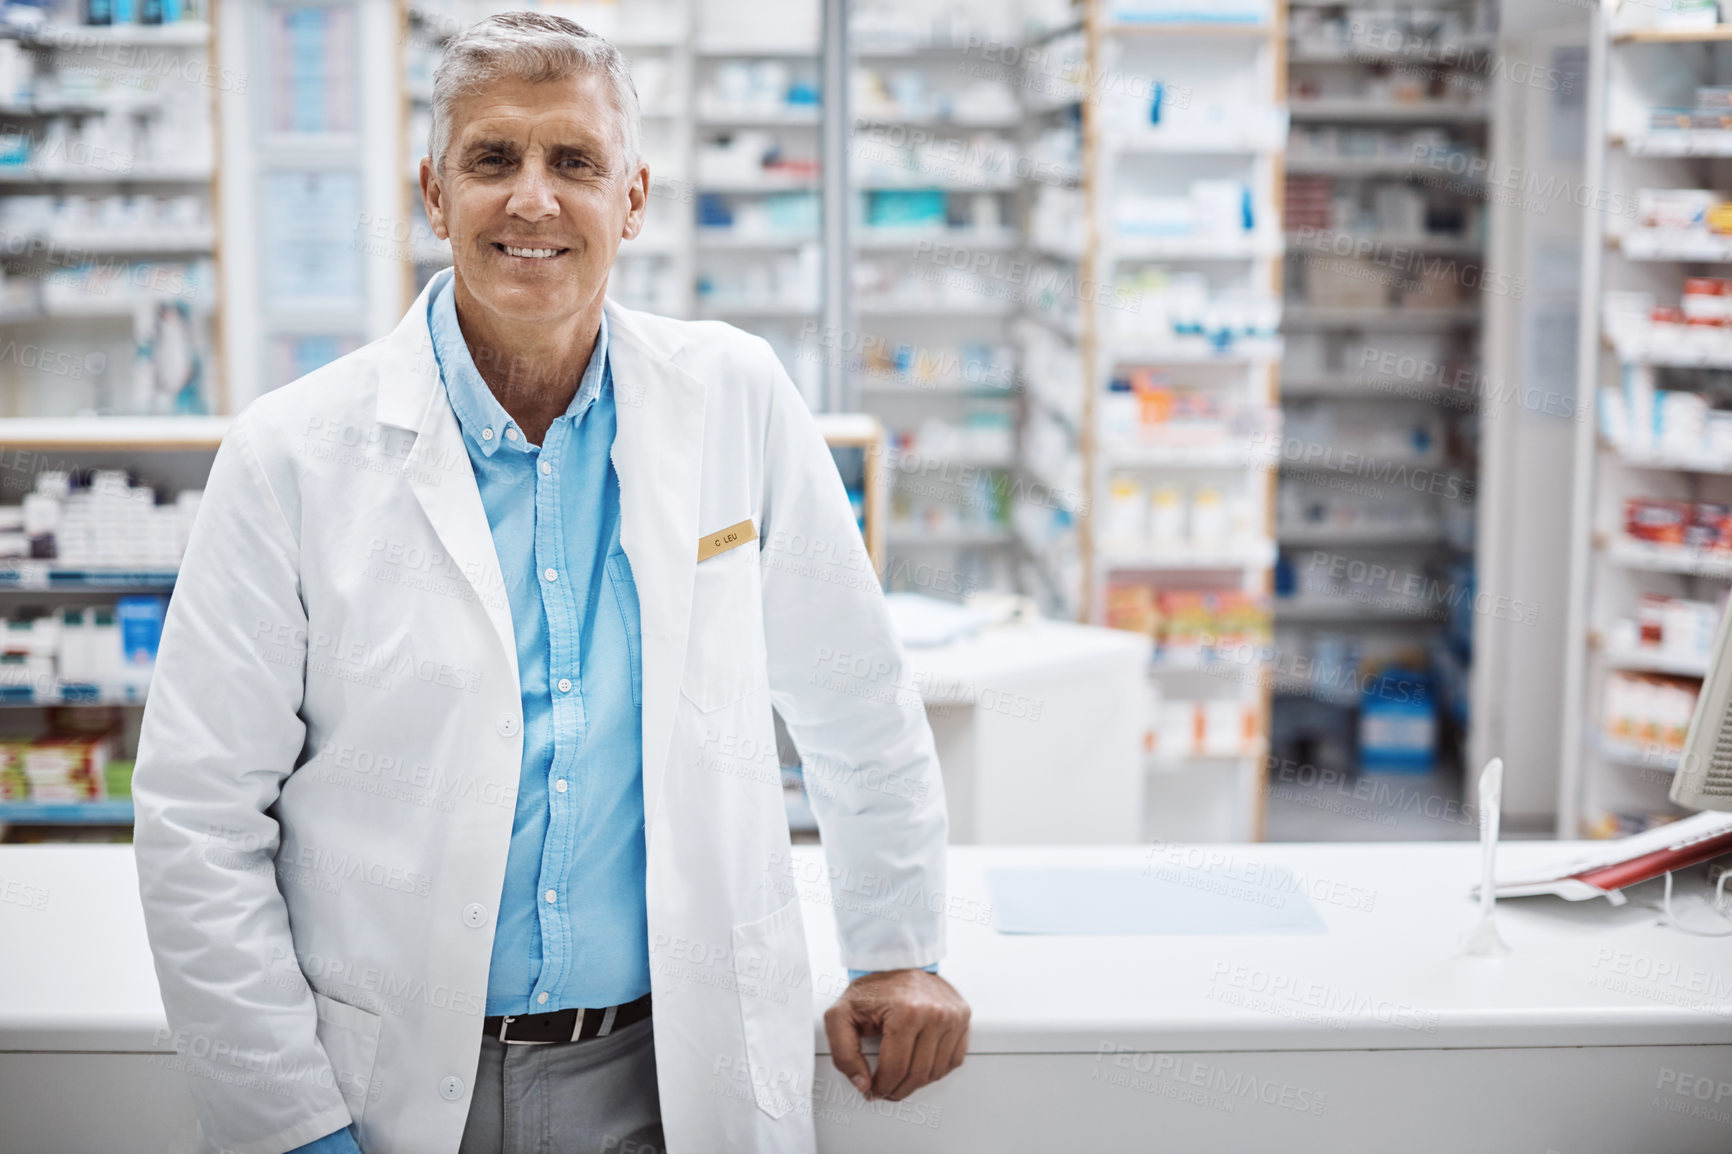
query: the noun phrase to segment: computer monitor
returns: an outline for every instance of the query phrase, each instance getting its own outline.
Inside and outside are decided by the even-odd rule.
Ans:
[[[1694,711],[1670,795],[1673,802],[1695,810],[1732,810],[1732,606],[1722,613],[1713,650],[1714,658],[1706,675]]]

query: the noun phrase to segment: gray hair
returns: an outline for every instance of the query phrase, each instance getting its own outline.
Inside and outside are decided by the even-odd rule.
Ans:
[[[641,121],[637,94],[624,58],[610,42],[566,18],[542,12],[510,11],[485,18],[456,35],[448,44],[434,75],[429,152],[435,171],[442,172],[444,156],[450,142],[453,114],[457,101],[496,80],[512,79],[535,83],[554,82],[585,74],[600,74],[607,80],[621,123],[621,142],[627,172],[635,169],[640,156]]]

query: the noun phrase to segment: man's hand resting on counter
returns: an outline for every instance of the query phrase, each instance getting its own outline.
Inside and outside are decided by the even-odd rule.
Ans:
[[[834,1066],[852,1082],[868,1100],[883,1098],[898,1102],[921,1087],[942,1078],[962,1064],[967,1051],[971,1010],[967,1003],[944,978],[924,970],[906,969],[865,974],[852,982],[824,1016]],[[882,1035],[875,1075],[862,1052],[861,1038]]]

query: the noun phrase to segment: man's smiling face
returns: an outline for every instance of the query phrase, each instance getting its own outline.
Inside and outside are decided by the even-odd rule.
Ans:
[[[504,323],[567,322],[602,298],[619,243],[641,230],[648,183],[642,164],[627,168],[621,118],[603,74],[587,73],[554,82],[499,79],[457,102],[441,173],[423,160],[421,184],[435,235],[450,238],[459,286],[482,308]]]

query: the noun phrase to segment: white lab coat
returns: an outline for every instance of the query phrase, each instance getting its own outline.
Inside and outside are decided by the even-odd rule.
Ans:
[[[489,959],[520,769],[522,720],[512,620],[479,491],[432,354],[424,294],[393,334],[255,402],[236,418],[216,457],[168,613],[138,750],[136,849],[144,908],[166,1011],[197,1104],[201,1149],[276,1154],[356,1121],[366,1154],[441,1154],[458,1149],[477,1069]],[[608,305],[624,547],[639,589],[648,908],[657,1065],[668,1150],[811,1152],[815,1014],[797,894],[831,891],[848,966],[875,969],[926,966],[942,956],[945,812],[932,738],[916,696],[900,686],[901,654],[836,469],[808,410],[767,344],[727,325],[659,318]],[[825,767],[810,790],[828,851],[829,878],[795,876],[774,749],[772,703],[807,759]],[[760,539],[697,562],[699,537],[750,520]]]

